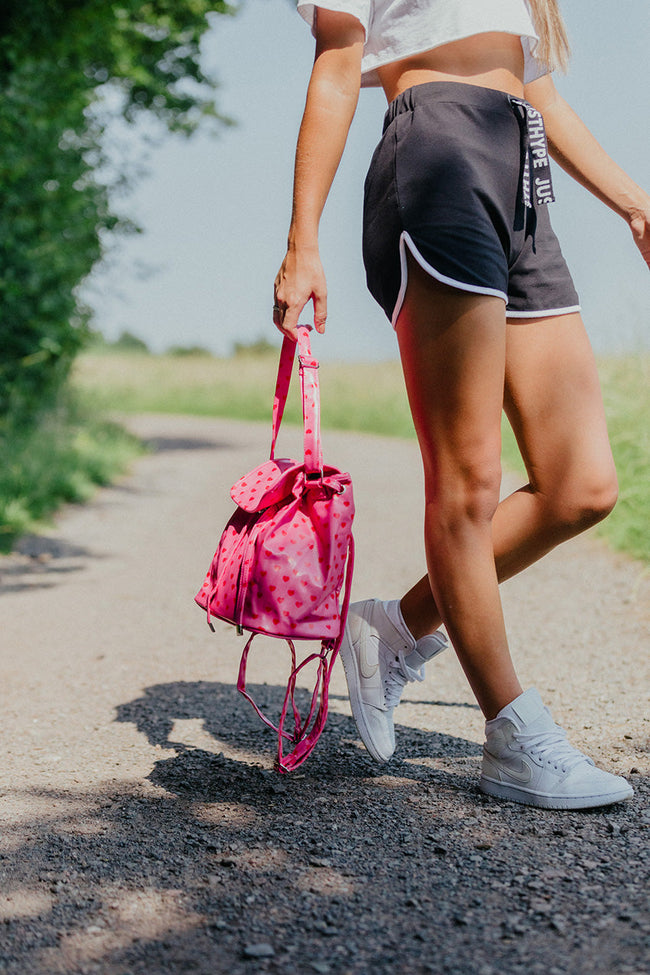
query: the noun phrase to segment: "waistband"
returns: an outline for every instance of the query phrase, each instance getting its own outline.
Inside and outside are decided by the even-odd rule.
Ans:
[[[498,111],[512,115],[511,96],[503,91],[457,82],[433,81],[412,86],[401,93],[389,104],[384,117],[384,131],[399,114],[412,111],[417,105],[448,102],[454,102],[476,106],[485,110]]]

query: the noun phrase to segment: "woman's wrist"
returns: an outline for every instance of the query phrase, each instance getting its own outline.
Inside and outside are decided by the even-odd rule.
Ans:
[[[292,229],[289,232],[287,243],[287,250],[294,253],[298,251],[305,253],[311,252],[315,254],[319,253],[319,246],[317,230],[310,230],[312,231]]]

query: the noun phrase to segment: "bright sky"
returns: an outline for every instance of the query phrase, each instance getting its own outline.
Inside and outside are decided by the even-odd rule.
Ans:
[[[237,127],[223,130],[218,138],[197,135],[191,140],[168,137],[148,150],[147,169],[121,207],[145,229],[142,235],[122,241],[105,268],[95,275],[85,294],[96,311],[96,323],[110,339],[126,329],[142,337],[156,352],[177,344],[206,346],[218,354],[229,354],[235,341],[249,342],[263,336],[280,341],[271,321],[273,280],[284,253],[290,210],[293,155],[313,53],[311,34],[289,0],[246,0],[235,18],[218,17],[205,43],[205,62],[220,78],[219,108],[237,121]],[[575,0],[563,3],[574,53],[569,75],[556,77],[556,84],[605,147],[639,184],[650,187],[648,51],[650,47],[650,9],[647,0]],[[556,168],[554,178],[557,201],[551,215],[581,296],[584,316],[597,352],[633,351],[650,347],[650,278],[624,222]],[[380,134],[385,103],[382,92],[363,89],[345,154],[321,224],[321,252],[328,279],[329,313],[327,336],[317,339],[315,353],[324,359],[384,359],[396,356],[396,341],[390,325],[367,292],[360,252],[362,189],[367,164]],[[120,135],[119,153],[138,160],[145,151],[145,135],[138,131]]]

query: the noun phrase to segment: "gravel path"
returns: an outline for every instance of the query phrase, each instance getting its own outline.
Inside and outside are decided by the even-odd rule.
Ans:
[[[639,564],[612,555],[594,538],[581,538],[502,588],[512,645],[525,684],[534,682],[573,740],[607,768],[628,775],[637,790],[633,801],[598,812],[541,812],[484,798],[477,790],[482,721],[451,651],[430,667],[425,683],[409,686],[398,716],[398,753],[387,767],[373,765],[360,744],[348,709],[342,667],[336,667],[329,723],[314,755],[296,774],[280,777],[272,771],[274,741],[233,687],[242,641],[224,624],[211,635],[193,599],[230,511],[229,484],[267,454],[268,426],[186,418],[144,417],[132,424],[155,448],[120,485],[102,491],[90,505],[66,509],[48,535],[24,540],[18,553],[0,560],[0,629],[3,765],[0,771],[0,972],[15,975],[199,975],[264,973],[383,975],[390,973],[633,975],[650,974],[648,680],[650,577]],[[415,444],[349,434],[325,433],[325,457],[353,474],[357,504],[355,597],[397,595],[422,572],[420,464]],[[250,679],[268,708],[277,710],[286,676],[284,658],[269,641],[252,660]],[[285,453],[299,451],[299,433],[285,432]]]

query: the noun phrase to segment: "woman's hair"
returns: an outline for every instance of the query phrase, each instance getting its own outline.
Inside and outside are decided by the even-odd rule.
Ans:
[[[558,0],[529,0],[534,23],[539,37],[539,43],[535,53],[536,57],[551,68],[559,68],[565,71],[569,63],[570,50],[566,29],[558,5]]]

